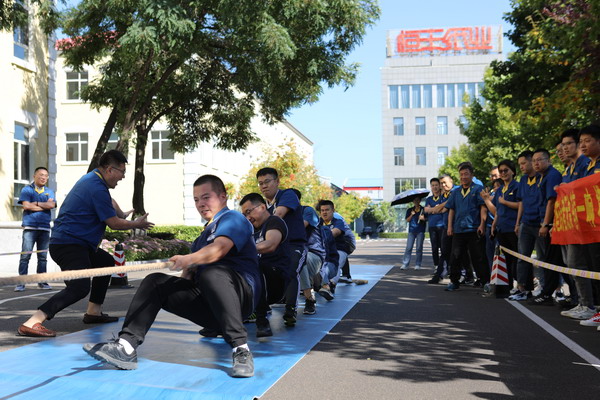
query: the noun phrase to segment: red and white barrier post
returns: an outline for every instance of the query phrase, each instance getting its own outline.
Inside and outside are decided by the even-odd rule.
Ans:
[[[110,287],[113,288],[133,288],[133,286],[128,283],[128,278],[126,273],[122,273],[118,274],[111,274]],[[118,243],[115,248],[113,256],[115,261],[115,266],[125,266],[125,256],[122,243]]]

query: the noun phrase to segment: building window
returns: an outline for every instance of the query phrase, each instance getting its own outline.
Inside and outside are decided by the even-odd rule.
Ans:
[[[465,89],[465,85],[464,83],[461,83],[457,84],[457,107],[463,107],[464,105],[464,97],[466,92]]]
[[[427,85],[423,85],[423,107],[426,108],[432,108],[433,104],[433,86],[429,84],[425,84]]]
[[[461,128],[461,132],[463,132],[469,128],[469,122],[465,116],[464,115],[460,115],[462,116],[459,116],[459,127]]]
[[[448,147],[444,146],[442,147],[438,147],[437,150],[437,164],[441,166],[445,164],[445,161],[448,156]]]
[[[437,134],[440,135],[447,135],[448,133],[448,120],[446,116],[438,116],[437,119]]]
[[[477,97],[476,94],[476,83],[468,83],[467,86],[467,91],[469,98],[469,103],[473,102]]]
[[[404,122],[403,118],[399,117],[400,118],[393,118],[393,125],[394,135],[399,136],[403,136],[404,134]]]
[[[168,138],[169,132],[167,131],[152,131],[151,134],[152,156],[152,160],[174,160],[174,153],[171,149],[170,144],[170,139]]]
[[[67,87],[67,100],[81,100],[81,90],[88,85],[88,72],[84,71],[76,72],[71,71],[66,73]]]
[[[424,147],[416,147],[416,165],[426,165],[426,148]]]
[[[405,190],[414,189],[427,189],[426,182],[426,178],[395,178],[395,195]]]
[[[421,102],[421,85],[411,85],[411,89],[412,99],[411,108],[420,108],[422,107]]]
[[[119,139],[118,135],[114,132],[112,132],[107,142],[106,151],[116,149]]]
[[[13,55],[18,58],[24,60],[28,60],[29,54],[29,17],[27,17],[27,21],[23,25],[15,26],[13,30],[13,38],[14,44],[13,49]],[[14,3],[14,7],[21,10],[26,13],[29,11],[25,4],[25,2],[21,0],[16,0]]]
[[[409,85],[401,85],[400,88],[401,104],[401,108],[407,109],[410,108],[410,89]]]
[[[394,148],[394,165],[397,166],[404,166],[404,148]]]
[[[456,107],[455,92],[455,84],[448,84],[446,85],[447,93],[447,98],[446,96],[447,102],[447,107]]]
[[[425,117],[416,117],[415,120],[415,134],[418,135],[425,135],[426,133],[426,122]]]
[[[478,102],[479,100],[480,104],[484,104],[485,100],[483,96],[483,92],[484,84],[483,82],[479,82],[477,85],[478,97]]]
[[[66,161],[71,162],[80,162],[88,160],[88,133],[66,133]]]
[[[18,198],[22,189],[29,184],[30,175],[30,155],[29,134],[29,130],[26,126],[15,123],[14,128],[14,196]]]
[[[399,108],[398,105],[398,86],[394,85],[390,85],[389,88],[389,105],[390,109],[395,109]]]
[[[438,84],[437,86],[437,90],[436,97],[437,97],[436,101],[437,107],[441,108],[446,107],[445,92],[445,85],[443,84]]]

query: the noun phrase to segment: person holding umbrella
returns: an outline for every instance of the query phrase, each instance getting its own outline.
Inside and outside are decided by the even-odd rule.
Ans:
[[[421,203],[422,197],[414,197],[413,202],[414,206],[408,209],[406,213],[406,220],[409,225],[409,233],[406,247],[403,259],[403,263],[400,269],[404,270],[408,268],[411,259],[413,246],[414,246],[416,240],[416,259],[415,270],[419,270],[421,267],[423,252],[423,245],[425,233],[426,219],[423,208],[420,203]]]

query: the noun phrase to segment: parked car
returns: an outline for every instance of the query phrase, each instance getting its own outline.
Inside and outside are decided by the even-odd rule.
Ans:
[[[373,228],[370,226],[365,226],[360,234],[361,238],[365,238],[367,236],[371,236],[373,233]]]

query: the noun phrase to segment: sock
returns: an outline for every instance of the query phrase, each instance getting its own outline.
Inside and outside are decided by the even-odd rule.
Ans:
[[[128,355],[131,355],[135,350],[131,344],[129,342],[122,338],[119,338],[118,343],[122,345],[125,351]]]
[[[238,348],[244,349],[248,351],[250,351],[247,343],[236,347],[235,347],[232,349],[234,353],[236,352]]]

